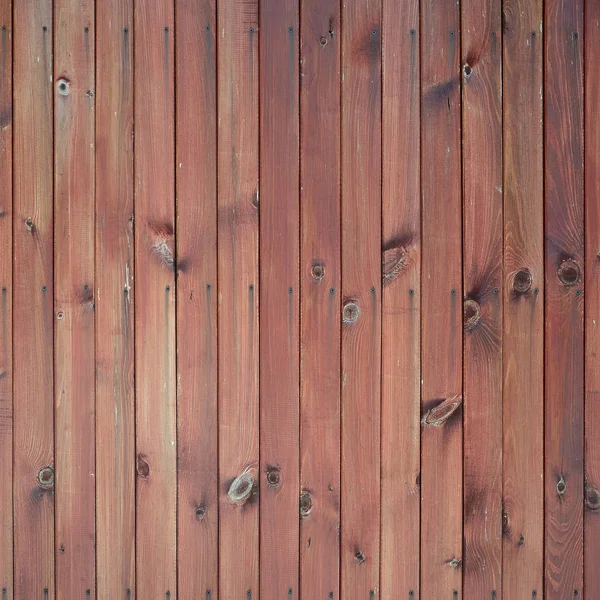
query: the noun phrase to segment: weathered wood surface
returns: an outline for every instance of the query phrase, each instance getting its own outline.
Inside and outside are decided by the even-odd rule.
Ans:
[[[96,460],[96,511],[97,597],[122,597],[127,589],[135,591],[135,464],[132,459],[135,455],[134,364],[135,349],[134,340],[134,257],[133,112],[133,2],[129,0],[111,0],[97,4],[96,21],[96,98],[103,98],[96,105],[96,331],[101,333],[96,340],[96,455],[105,459]]]
[[[12,228],[13,206],[12,178],[13,139],[12,112],[12,71],[13,65],[12,42],[13,37],[12,24],[12,0],[3,0],[0,5],[0,180],[4,182],[4,190],[0,196],[0,378],[0,480],[5,483],[0,490],[0,505],[2,512],[2,522],[0,526],[0,585],[5,596],[12,595],[14,590],[13,579],[13,431],[12,307],[13,292],[12,287]]]
[[[584,432],[584,287],[583,70],[583,0],[546,0],[544,7],[544,48],[545,56],[544,111],[545,279],[545,375],[544,379],[545,409],[544,479],[545,497],[545,596],[549,599],[562,599],[581,593],[583,584]]]
[[[0,547],[0,600],[74,599],[296,600],[597,598],[600,521],[599,355],[600,102],[600,10],[595,0],[356,0],[105,0],[0,0]]]
[[[13,496],[14,532],[14,598],[55,598],[54,521],[55,506],[54,485],[54,311],[53,166],[53,21],[52,2],[48,0],[34,3],[16,3],[13,8],[13,223],[13,331],[18,331],[20,342],[13,345],[13,422],[14,458]],[[3,519],[8,508],[2,505],[1,511]]]
[[[464,0],[461,6],[462,72],[463,206],[463,317],[464,339],[463,364],[464,434],[464,480],[463,503],[464,525],[464,565],[463,598],[488,598],[502,594],[502,323],[502,256],[503,238],[501,62],[502,58],[501,3],[497,0],[476,1]]]
[[[421,286],[420,119],[420,39],[419,2],[383,2],[383,5],[382,160],[382,284],[381,453],[381,598],[419,596],[420,536],[420,352],[421,314],[420,291]]]
[[[420,486],[421,492],[421,598],[439,598],[462,597],[463,433],[462,331],[463,327],[462,278],[461,130],[460,15],[458,3],[423,0],[421,4],[421,173],[422,217],[421,328],[422,335],[421,364],[421,410],[422,414]]]
[[[174,57],[175,39],[173,3],[136,2],[134,13],[134,120],[135,142],[134,177],[135,285],[135,376],[136,412],[135,416],[136,520],[136,598],[175,598],[177,581],[176,568],[177,539],[176,534],[177,484],[176,461],[176,366],[175,277],[176,259],[174,233],[175,229],[174,168]]]
[[[543,590],[543,470],[543,450],[544,294],[543,113],[543,52],[542,1],[510,0],[503,4],[503,41],[504,259],[503,294],[504,303],[503,342],[503,539],[503,591],[506,598],[532,597],[534,591],[541,597]]]
[[[176,5],[176,193],[177,318],[177,445],[178,503],[177,519],[178,597],[182,599],[204,599],[206,592],[218,597],[218,510],[217,347],[217,115],[217,62],[216,6],[212,1],[177,0]]]

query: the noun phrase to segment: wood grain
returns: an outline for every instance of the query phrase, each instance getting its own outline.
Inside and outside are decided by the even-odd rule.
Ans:
[[[143,0],[135,5],[135,87],[134,94],[135,144],[135,269],[137,295],[135,308],[136,428],[136,585],[138,598],[177,598],[176,553],[176,503],[177,499],[176,444],[175,263],[174,230],[175,226],[174,175],[175,152],[174,139],[174,4]]]
[[[299,0],[262,0],[260,7],[260,183],[260,281],[261,299],[260,322],[260,540],[260,597],[264,600],[299,598],[299,526],[298,503],[299,477],[299,305],[300,296],[299,275],[300,224],[299,206]]]
[[[383,51],[382,56],[383,82],[382,127],[383,133],[382,182],[382,339],[381,408],[381,597],[386,598],[400,598],[419,597],[420,500],[419,476],[420,468],[420,313],[421,238],[420,163],[420,69],[419,2],[383,2]]]
[[[90,1],[57,0],[54,4],[54,38],[62,41],[54,50],[54,182],[55,186],[54,235],[55,370],[56,524],[56,598],[61,599],[95,597],[95,305],[94,202],[95,198],[94,167],[95,156],[94,133],[95,58],[94,3]]]
[[[422,281],[421,317],[422,349],[421,376],[422,380],[421,485],[421,539],[428,541],[421,545],[421,598],[441,598],[462,597],[462,304],[460,300],[462,285],[461,159],[460,44],[460,17],[457,3],[421,2],[421,89]]]
[[[44,591],[50,600],[54,599],[54,440],[53,341],[54,335],[53,286],[53,121],[52,4],[49,0],[33,3],[19,3],[15,5],[13,15],[14,39],[13,89],[14,101],[13,244],[13,324],[21,339],[13,348],[14,414],[13,421],[14,443],[14,598],[44,598]]]
[[[544,111],[545,133],[545,276],[546,280],[545,315],[545,590],[547,599],[570,597],[583,589],[583,447],[584,425],[583,413],[584,371],[583,303],[584,215],[583,186],[583,1],[546,0],[544,8],[545,54]]]
[[[219,527],[219,574],[221,598],[256,598],[259,594],[259,531],[258,527],[259,417],[258,361],[259,357],[258,282],[259,129],[258,116],[259,53],[258,38],[258,5],[257,1],[219,0],[217,8],[219,37],[218,56],[218,163],[219,190],[218,197],[219,365],[219,489],[220,506]]]
[[[176,4],[176,55],[177,139],[176,143],[177,215],[176,220],[177,272],[178,498],[178,597],[182,600],[204,599],[209,592],[213,598],[218,598],[218,520],[217,337],[217,260],[216,47],[216,10],[214,1],[178,0]]]
[[[594,58],[600,50],[600,4],[588,0],[585,4],[585,78],[585,237],[586,277],[585,326],[585,438],[584,539],[584,598],[591,600],[600,588],[600,571],[597,567],[600,548],[600,419],[597,408],[600,397],[600,375],[597,368],[600,345],[598,326],[600,318],[600,172],[597,161],[600,154],[600,117],[598,110],[600,99],[600,65]]]
[[[503,405],[503,595],[510,598],[531,597],[534,590],[540,597],[543,592],[543,540],[544,536],[543,505],[543,437],[544,297],[543,128],[543,72],[542,1],[508,0],[503,4],[503,80],[504,238]]]
[[[342,397],[341,426],[342,430],[341,489],[342,514],[341,525],[341,598],[365,599],[379,595],[380,541],[380,425],[381,321],[381,1],[363,0],[342,7],[342,128],[341,141],[342,163]],[[360,110],[361,119],[355,118]]]
[[[101,99],[96,106],[96,434],[96,540],[98,597],[125,598],[128,589],[135,598],[135,508],[134,317],[135,298],[134,294],[133,139],[133,2],[129,0],[110,0],[96,4],[96,98]]]
[[[340,83],[341,27],[340,3],[333,0],[303,0],[301,8],[301,86],[300,90],[301,126],[301,320],[301,467],[300,580],[302,596],[313,598],[339,597],[340,519],[340,357],[341,247],[340,238],[341,216],[340,191]]]
[[[13,461],[13,439],[12,318],[12,228],[13,212],[12,181],[13,135],[12,116],[13,112],[12,81],[13,56],[12,51],[12,0],[1,0],[0,5],[0,179],[5,186],[0,196],[0,400],[0,481],[5,482],[0,489],[0,512],[2,516],[0,527],[0,588],[5,600],[13,597]]]
[[[463,306],[464,343],[463,360],[464,426],[463,573],[463,594],[465,598],[502,597],[502,378],[502,259],[503,237],[501,64],[502,60],[501,3],[497,0],[487,0],[483,3],[465,0],[461,5],[462,75],[463,202]]]

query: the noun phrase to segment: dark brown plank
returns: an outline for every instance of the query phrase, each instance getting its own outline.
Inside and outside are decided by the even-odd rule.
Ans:
[[[54,455],[53,326],[53,124],[52,1],[46,1],[15,4],[13,16],[14,36],[13,90],[14,94],[14,174],[13,262],[14,266],[13,323],[21,341],[13,346],[14,418],[14,598],[43,598],[46,589],[48,599],[54,598]]]
[[[135,89],[134,93],[135,143],[135,231],[136,289],[144,291],[136,295],[135,317],[136,419],[136,464],[137,476],[136,499],[136,585],[138,598],[176,598],[176,508],[177,486],[176,459],[176,371],[175,327],[174,168],[175,164],[174,127],[174,2],[155,2],[151,0],[141,0],[135,4]]]
[[[176,4],[177,138],[176,142],[177,220],[176,232],[178,265],[177,284],[178,462],[178,598],[191,600],[218,597],[218,525],[217,332],[217,258],[216,51],[216,14],[214,1],[178,0]]]
[[[591,600],[600,588],[600,570],[597,566],[600,552],[600,415],[597,409],[600,398],[600,374],[597,367],[600,344],[598,325],[600,318],[600,170],[597,160],[600,155],[600,117],[598,110],[600,103],[600,64],[597,58],[600,51],[600,3],[589,0],[585,4],[585,192],[586,288],[585,321],[586,364],[585,375],[585,462],[584,533],[584,582],[585,598]]]
[[[260,235],[260,465],[260,597],[264,600],[299,598],[299,529],[298,506],[299,472],[299,322],[300,287],[299,282],[299,59],[299,0],[263,0],[260,4]]]
[[[135,597],[135,450],[134,379],[134,299],[133,156],[133,2],[129,0],[111,0],[97,3],[96,18],[96,100],[96,332],[96,496],[97,536],[96,541],[98,598],[127,598],[126,589]]]
[[[584,433],[583,402],[584,382],[583,285],[584,232],[583,177],[583,0],[546,0],[544,21],[545,41],[545,88],[544,103],[545,135],[545,277],[546,283],[545,310],[545,590],[547,599],[570,598],[583,587],[583,455]]]
[[[0,481],[4,482],[0,491],[0,512],[2,516],[0,528],[0,588],[5,600],[13,597],[13,426],[12,333],[12,230],[13,209],[12,188],[12,59],[12,0],[1,0],[0,6],[0,179],[3,183],[3,190],[0,194],[0,375]]]
[[[422,309],[421,320],[422,344],[421,520],[421,598],[443,598],[462,597],[462,312],[461,291],[462,287],[461,190],[460,16],[458,3],[423,0],[421,4],[421,117],[422,253]]]
[[[463,597],[468,598],[502,597],[502,377],[502,276],[503,260],[502,127],[501,70],[502,58],[501,27],[501,4],[499,0],[474,1],[464,0],[461,5],[462,76],[463,204],[463,306],[464,338],[463,364],[464,408],[464,516]]]
[[[381,532],[381,597],[387,598],[419,598],[420,492],[418,480],[420,468],[420,310],[421,238],[420,223],[421,209],[420,186],[420,105],[419,2],[412,0],[408,2],[383,2],[383,72],[382,255],[383,281],[382,310],[382,379]]]
[[[55,195],[54,226],[55,383],[56,511],[56,598],[61,599],[95,597],[95,337],[94,333],[95,311],[94,249],[95,151],[94,140],[95,66],[94,1],[55,0],[54,39],[60,41],[54,52],[54,173]]]
[[[531,598],[534,591],[540,598],[543,591],[543,359],[544,296],[543,255],[543,102],[542,91],[543,79],[542,0],[504,0],[503,53],[504,234],[503,413],[503,591],[505,598]]]
[[[379,595],[380,540],[380,400],[381,348],[381,16],[381,1],[360,0],[342,7],[342,256],[342,434],[341,487],[342,501],[341,536],[341,598],[363,599]]]
[[[300,93],[301,115],[301,315],[301,433],[300,562],[302,595],[311,598],[339,598],[340,456],[340,294],[341,276],[340,231],[341,220],[340,187],[340,75],[341,39],[340,3],[334,0],[303,0],[301,8],[301,86]]]
[[[259,458],[258,321],[258,178],[259,174],[258,153],[259,138],[258,103],[259,50],[258,43],[258,1],[219,0],[217,8],[219,40],[218,53],[218,197],[219,373],[219,481],[220,490],[219,539],[220,598],[255,598],[259,596],[258,463]]]

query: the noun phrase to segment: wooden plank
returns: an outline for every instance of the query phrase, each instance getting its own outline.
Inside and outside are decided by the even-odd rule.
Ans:
[[[544,287],[543,262],[543,81],[542,0],[505,0],[503,7],[503,66],[504,248],[503,395],[503,591],[505,598],[531,597],[543,594],[543,368]]]
[[[545,576],[546,598],[568,598],[583,590],[583,453],[584,435],[583,402],[584,382],[583,281],[582,277],[584,253],[583,156],[583,1],[546,0],[544,24],[545,36],[545,93],[544,97],[545,141],[545,276],[546,280],[545,317]]]
[[[96,294],[96,441],[97,581],[99,597],[126,598],[127,590],[135,598],[135,425],[134,402],[134,326],[133,175],[133,6],[132,0],[111,0],[97,3],[96,20],[97,77],[96,88],[97,107],[96,112]]]
[[[177,130],[176,151],[177,201],[176,236],[178,264],[177,288],[178,458],[178,598],[190,600],[218,598],[218,523],[217,334],[217,208],[216,99],[216,18],[215,3],[211,1],[178,0],[176,4],[176,64]]]
[[[258,1],[219,0],[217,7],[219,40],[218,55],[218,203],[219,369],[219,475],[220,497],[219,532],[220,598],[255,598],[259,596],[258,463],[259,458],[258,321],[258,178],[259,174],[258,153],[259,132],[258,113],[258,76],[259,70],[258,25]]]
[[[381,12],[381,2],[377,0],[362,0],[342,6],[342,131],[341,144],[342,166],[342,371],[341,498],[342,506],[341,529],[341,598],[365,599],[379,595],[380,542],[380,417],[381,331]]]
[[[462,598],[462,306],[460,292],[462,288],[461,181],[460,17],[458,3],[423,0],[421,5],[421,129],[422,241],[422,343],[421,520],[421,598]]]
[[[4,188],[0,196],[0,381],[0,481],[5,482],[0,491],[0,512],[3,516],[0,528],[0,588],[5,600],[13,597],[13,447],[12,340],[12,232],[13,209],[12,188],[12,59],[12,0],[1,0],[0,5],[0,177]]]
[[[13,94],[14,168],[13,227],[14,241],[13,318],[14,330],[19,332],[20,343],[13,345],[14,439],[14,598],[54,598],[54,451],[53,332],[54,322],[53,299],[53,127],[52,1],[48,0],[32,3],[15,3],[13,15],[14,37]]]
[[[585,196],[586,283],[585,322],[586,363],[585,374],[585,480],[584,545],[584,582],[585,598],[591,600],[600,588],[600,571],[597,567],[600,549],[600,415],[597,409],[600,396],[600,375],[597,368],[600,345],[600,334],[598,330],[600,319],[600,170],[598,164],[600,153],[600,117],[598,110],[600,99],[600,65],[596,59],[600,50],[600,3],[588,0],[585,4]]]
[[[299,310],[300,293],[299,272],[299,75],[299,0],[263,0],[260,4],[260,215],[260,458],[260,597],[264,600],[299,598],[299,528],[298,505],[299,475]]]
[[[175,321],[174,172],[175,150],[174,141],[174,7],[172,2],[158,3],[146,0],[137,3],[135,9],[135,83],[134,98],[135,140],[135,264],[136,288],[145,292],[136,296],[135,319],[136,359],[136,465],[137,475],[136,498],[136,585],[138,598],[176,598],[176,507],[177,485],[176,460],[176,387]]]
[[[55,382],[56,512],[56,598],[69,598],[95,597],[95,341],[94,329],[95,313],[94,230],[95,226],[94,127],[95,62],[94,1],[56,0],[55,5],[54,39],[61,42],[55,47],[54,160],[55,178],[54,244],[55,252],[54,274],[55,310]]]
[[[383,81],[382,256],[382,377],[381,534],[381,597],[419,598],[420,498],[419,479],[420,463],[420,296],[421,252],[420,143],[420,107],[419,0],[407,2],[383,2]]]
[[[340,3],[335,0],[303,0],[301,8],[301,87],[300,91],[301,117],[301,315],[301,467],[300,581],[302,595],[309,598],[339,598],[340,456],[340,305],[341,263],[340,231],[341,221],[340,188],[340,76],[341,38]]]
[[[502,329],[503,217],[502,170],[502,126],[501,69],[502,59],[501,4],[499,0],[474,1],[464,0],[461,5],[462,76],[463,204],[463,309],[464,339],[463,361],[464,413],[464,490],[463,511],[464,519],[463,594],[465,598],[483,598],[502,597]]]

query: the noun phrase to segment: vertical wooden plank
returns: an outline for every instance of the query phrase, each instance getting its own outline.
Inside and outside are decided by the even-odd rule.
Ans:
[[[422,368],[421,497],[421,598],[462,598],[462,305],[459,294],[462,288],[461,180],[460,25],[459,4],[452,2],[440,3],[434,0],[421,0],[421,121],[422,249]]]
[[[340,292],[341,278],[340,227],[341,223],[340,188],[340,66],[341,49],[340,3],[336,0],[303,0],[301,7],[301,87],[300,92],[301,114],[301,321],[301,410],[300,585],[303,598],[339,598],[340,456]]]
[[[14,420],[14,559],[15,565],[14,598],[44,598],[45,589],[50,600],[54,597],[54,453],[53,430],[54,419],[53,364],[53,126],[52,1],[20,2],[14,5],[14,63],[13,68],[14,116],[13,195],[14,269],[13,314],[14,330],[19,332],[20,342],[13,346]]]
[[[55,433],[56,455],[56,597],[68,599],[95,595],[95,346],[94,323],[95,319],[94,242],[94,170],[95,152],[94,141],[95,50],[93,1],[56,0],[54,4],[54,39],[58,41],[54,56],[54,79],[55,95],[54,110],[55,256],[54,283],[55,299],[55,405],[56,427]]]
[[[174,2],[157,2],[142,0],[135,4],[135,78],[134,101],[135,137],[135,263],[136,289],[144,291],[136,295],[135,319],[136,445],[137,460],[136,513],[136,584],[138,598],[176,598],[176,507],[177,485],[176,460],[176,383],[175,325],[174,168]]]
[[[176,84],[177,112],[176,169],[177,191],[177,293],[178,480],[178,597],[185,600],[218,598],[218,533],[217,376],[217,248],[216,43],[217,37],[215,1],[176,0]]]
[[[258,362],[259,355],[258,334],[258,177],[259,173],[258,150],[258,85],[259,63],[258,30],[258,1],[219,0],[217,8],[219,41],[218,52],[218,191],[219,381],[219,476],[220,480],[219,551],[220,598],[258,598],[259,571],[258,490],[259,431]]]
[[[264,600],[299,598],[299,527],[298,504],[299,476],[299,202],[299,53],[299,0],[262,0],[259,11],[260,23],[260,255],[260,465],[260,597]]]
[[[505,598],[542,596],[543,591],[543,410],[544,310],[543,243],[543,81],[542,0],[505,0],[503,4],[503,73],[504,245],[503,397],[503,591]]]
[[[546,599],[570,598],[582,591],[583,582],[583,453],[584,435],[583,402],[584,382],[583,285],[584,234],[583,169],[583,0],[546,0],[544,20],[545,38],[545,93],[544,97],[545,139],[545,277],[546,281],[545,316],[545,576]]]
[[[135,481],[134,336],[133,166],[133,2],[129,0],[111,0],[97,3],[96,42],[97,54],[96,77],[96,257],[96,439],[97,581],[99,597],[126,598],[127,589],[135,598]]]
[[[13,209],[12,188],[12,59],[12,0],[1,0],[0,5],[0,178],[4,188],[0,196],[0,381],[0,481],[5,482],[0,491],[0,511],[3,515],[0,527],[0,591],[6,600],[13,597],[13,442],[12,347],[12,230]]]
[[[381,4],[379,0],[363,0],[342,5],[342,133],[341,142],[342,166],[342,349],[342,437],[341,482],[342,506],[341,531],[341,598],[358,600],[379,596],[380,540],[380,419],[381,329]]]
[[[502,597],[502,300],[503,199],[502,189],[501,4],[499,0],[464,0],[461,4],[462,74],[463,206],[463,243],[464,407],[464,519],[463,594],[465,598],[485,598]]]
[[[383,598],[419,598],[420,498],[419,478],[420,464],[420,275],[421,271],[420,116],[419,0],[405,2],[383,2],[383,102],[382,125],[383,134],[382,263],[382,368],[381,543],[381,594]]]
[[[584,582],[585,598],[591,600],[600,588],[600,571],[597,567],[600,553],[600,415],[597,409],[600,396],[600,374],[597,367],[600,348],[600,334],[598,330],[600,318],[600,170],[598,163],[600,152],[600,115],[598,111],[600,103],[600,64],[597,58],[600,51],[600,3],[590,0],[585,3],[585,194],[586,286],[585,321],[586,358],[585,379],[585,501],[584,526]]]

